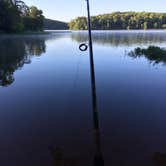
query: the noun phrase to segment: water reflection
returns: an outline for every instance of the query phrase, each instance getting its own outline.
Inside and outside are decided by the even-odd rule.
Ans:
[[[63,149],[60,147],[55,147],[57,148],[51,147],[50,146],[50,150],[52,157],[53,155],[53,165],[56,166],[78,166],[82,163],[75,157],[71,157],[65,156]]]
[[[89,59],[88,52],[80,53],[77,41],[74,37],[78,36],[82,41],[86,40],[86,33],[64,34],[43,36],[23,36],[12,38],[0,37],[0,55],[1,85],[6,86],[12,83],[16,78],[17,82],[9,88],[0,88],[0,131],[1,135],[0,140],[0,165],[7,166],[14,164],[20,166],[53,166],[75,165],[80,166],[94,166],[93,162],[95,151],[93,135],[92,133],[96,134],[92,128],[92,120],[89,73]],[[148,48],[149,44],[154,46],[166,43],[164,32],[154,34],[152,33],[131,34],[126,32],[124,33],[94,32],[94,37],[95,63],[99,112],[103,157],[105,161],[105,166],[145,166],[155,166],[155,161],[163,160],[166,148],[165,143],[166,136],[165,132],[166,120],[165,88],[166,76],[165,78],[166,66],[161,66],[157,71],[153,66],[149,68],[143,55],[135,61],[130,56],[124,56],[124,50],[133,50],[138,47],[142,50],[142,48]],[[29,62],[32,63],[22,72],[15,72]],[[42,56],[35,61],[35,56]]]
[[[46,49],[45,40],[42,38],[18,38],[14,40],[15,39],[9,38],[1,38],[0,43],[0,86],[7,86],[11,85],[14,81],[14,76],[13,76],[15,71],[23,67],[25,63],[26,64],[30,64],[33,56],[39,56],[46,51]]]
[[[140,44],[162,43],[165,43],[166,33],[158,33],[157,35],[155,31],[155,33],[150,31],[151,32],[138,31],[130,32],[124,31],[114,32],[108,31],[100,32],[94,31],[93,34],[93,39],[94,43],[102,45],[109,45],[117,47],[120,46],[126,46]],[[76,41],[80,43],[84,42],[88,40],[88,36],[86,32],[73,32],[71,37],[73,41]]]
[[[161,63],[166,64],[166,49],[155,46],[149,46],[149,47],[145,49],[146,48],[142,48],[138,47],[133,50],[135,51],[131,51],[127,54],[130,56],[134,58],[141,57],[143,56],[144,57],[154,64],[158,64]]]

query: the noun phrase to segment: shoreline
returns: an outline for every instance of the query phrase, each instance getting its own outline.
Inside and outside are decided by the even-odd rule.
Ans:
[[[39,32],[31,31],[27,31],[27,32],[13,33],[8,33],[0,32],[0,35],[41,35],[44,34],[42,35],[47,34],[51,34],[48,32],[43,31]]]
[[[93,30],[92,28],[92,31],[146,31],[144,32],[149,31],[166,31],[166,29],[146,29],[148,30],[140,29],[129,29],[131,30],[123,29],[114,29],[106,30],[102,29],[104,30],[98,29],[100,30]],[[69,30],[72,31],[89,31],[87,30],[76,30],[72,29],[74,30]]]
[[[43,30],[45,31],[37,32],[30,31],[18,33],[6,33],[0,32],[0,36],[3,35],[12,35],[10,36],[17,35],[48,35],[54,33],[86,33],[89,31],[85,30]],[[147,33],[152,32],[150,33],[157,32],[166,32],[166,29],[150,29],[146,30],[140,29],[133,29],[129,30],[121,29],[121,30],[119,29],[117,30],[92,30],[92,33],[97,32],[95,33],[100,33],[109,32],[107,33],[115,32],[119,33],[121,32],[128,33],[126,32],[135,33],[139,33],[139,32],[143,33]]]
[[[46,30],[39,32],[37,32],[33,31],[35,32],[31,31],[16,33],[8,33],[0,32],[0,36],[3,35],[46,35],[54,33],[70,33],[73,31],[71,30]]]

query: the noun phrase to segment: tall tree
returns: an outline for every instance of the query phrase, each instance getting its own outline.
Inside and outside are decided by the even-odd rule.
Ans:
[[[36,7],[35,6],[31,6],[29,9],[28,13],[27,14],[24,18],[24,22],[25,28],[26,30],[30,30],[41,31],[43,29],[44,23],[44,18],[42,10],[40,10]]]
[[[0,29],[3,31],[8,32],[12,32],[21,31],[23,29],[23,25],[21,21],[20,12],[21,11],[19,11],[17,6],[15,6],[13,2],[9,0],[1,0],[0,2],[0,6],[1,10],[0,11],[0,15],[1,25]]]
[[[23,1],[17,0],[0,0],[0,31],[5,32],[18,32],[26,30],[32,30],[36,31],[44,29],[43,28],[44,16],[42,15],[42,11],[33,6],[29,8]]]

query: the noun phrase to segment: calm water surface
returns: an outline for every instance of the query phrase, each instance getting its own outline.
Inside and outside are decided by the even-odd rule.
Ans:
[[[1,35],[0,38],[0,166],[53,166],[53,158],[49,147],[61,147],[66,157],[76,162],[76,165],[93,165],[94,151],[93,126],[91,104],[91,92],[89,68],[89,56],[88,52],[80,52],[78,48],[81,42],[87,42],[87,33],[83,32],[63,33],[63,32],[46,35],[15,35],[11,36]],[[152,159],[154,153],[159,152],[166,153],[166,104],[165,100],[166,92],[166,66],[164,62],[156,63],[143,56],[139,58],[130,57],[128,53],[138,47],[145,48],[151,45],[162,47],[166,47],[166,31],[105,31],[97,32],[93,32],[94,48],[94,55],[96,74],[97,94],[103,155],[105,160],[105,165],[122,166],[156,166]]]

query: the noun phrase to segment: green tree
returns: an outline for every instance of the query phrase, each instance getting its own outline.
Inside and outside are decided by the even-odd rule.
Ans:
[[[28,12],[27,14],[23,19],[24,21],[24,25],[26,30],[39,31],[43,30],[44,22],[44,18],[42,10],[39,10],[37,7],[33,6],[31,7],[30,7]]]
[[[153,29],[157,29],[158,28],[158,24],[159,23],[155,22],[153,27],[155,28]]]
[[[148,23],[146,22],[145,21],[143,25],[145,31],[146,30],[148,29]]]
[[[23,25],[20,15],[20,11],[19,11],[17,6],[16,6],[12,3],[10,2],[12,1],[5,0],[1,0],[0,3],[0,30],[6,32],[13,32],[22,31],[24,26]]]
[[[78,30],[86,30],[87,28],[87,21],[85,17],[80,17],[76,18],[76,19],[71,21],[69,24],[70,29],[76,30],[80,29]]]
[[[43,17],[42,11],[33,6],[29,8],[23,1],[17,0],[0,0],[0,31],[5,32],[20,32],[25,30],[29,30],[38,31],[43,29],[44,15]]]
[[[163,24],[162,27],[164,29],[166,29],[166,24]]]

